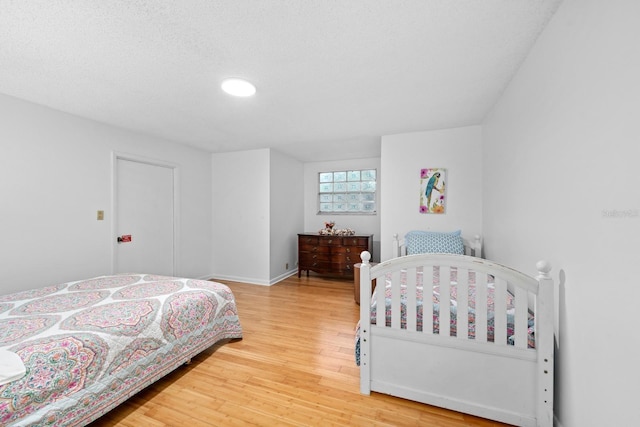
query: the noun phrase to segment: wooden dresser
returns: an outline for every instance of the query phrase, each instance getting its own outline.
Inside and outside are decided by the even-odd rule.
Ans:
[[[310,270],[320,274],[350,277],[354,276],[354,264],[361,262],[360,253],[366,250],[373,254],[373,235],[332,236],[328,235],[320,235],[315,233],[298,234],[298,277],[302,276],[301,272],[306,270],[308,275]]]

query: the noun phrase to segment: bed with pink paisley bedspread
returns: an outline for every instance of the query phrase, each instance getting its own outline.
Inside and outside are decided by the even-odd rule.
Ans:
[[[25,365],[26,373],[23,377],[0,386],[0,426],[54,425],[69,426],[86,425],[218,341],[243,337],[233,293],[227,286],[215,282],[151,275],[135,274],[100,277],[0,296],[0,348],[17,354]]]

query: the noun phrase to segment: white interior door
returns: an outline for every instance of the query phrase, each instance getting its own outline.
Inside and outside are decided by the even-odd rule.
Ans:
[[[165,275],[174,275],[174,171],[172,167],[121,158],[117,158],[116,163],[115,228],[117,236],[112,237],[118,241],[115,251],[115,269],[117,273],[151,273]]]

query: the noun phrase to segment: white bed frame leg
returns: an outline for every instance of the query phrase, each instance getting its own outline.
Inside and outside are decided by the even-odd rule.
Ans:
[[[539,282],[539,288],[538,301],[536,309],[536,344],[538,355],[538,363],[537,420],[538,426],[553,426],[554,378],[554,317],[553,313],[554,307],[554,296],[553,281],[550,275],[551,265],[545,261],[539,261],[536,265],[538,274],[536,278]]]
[[[475,235],[472,244],[472,252],[473,250],[472,256],[479,258],[482,258],[482,247],[481,236],[479,235]]]
[[[396,258],[402,256],[401,251],[401,246],[399,238],[399,236],[396,232],[396,234],[393,234],[393,243],[392,254],[392,258]]]
[[[371,303],[371,285],[370,270],[371,266],[369,262],[371,258],[371,254],[367,251],[363,251],[361,254],[362,263],[360,269],[360,328],[360,390],[362,394],[369,395],[371,390],[370,379],[370,333],[371,321],[370,317]]]

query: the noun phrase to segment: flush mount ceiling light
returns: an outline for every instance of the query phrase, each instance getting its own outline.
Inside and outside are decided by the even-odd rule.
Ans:
[[[246,80],[235,78],[224,79],[221,86],[224,91],[229,94],[235,96],[242,97],[246,97],[251,96],[255,94],[256,90],[255,86]]]

